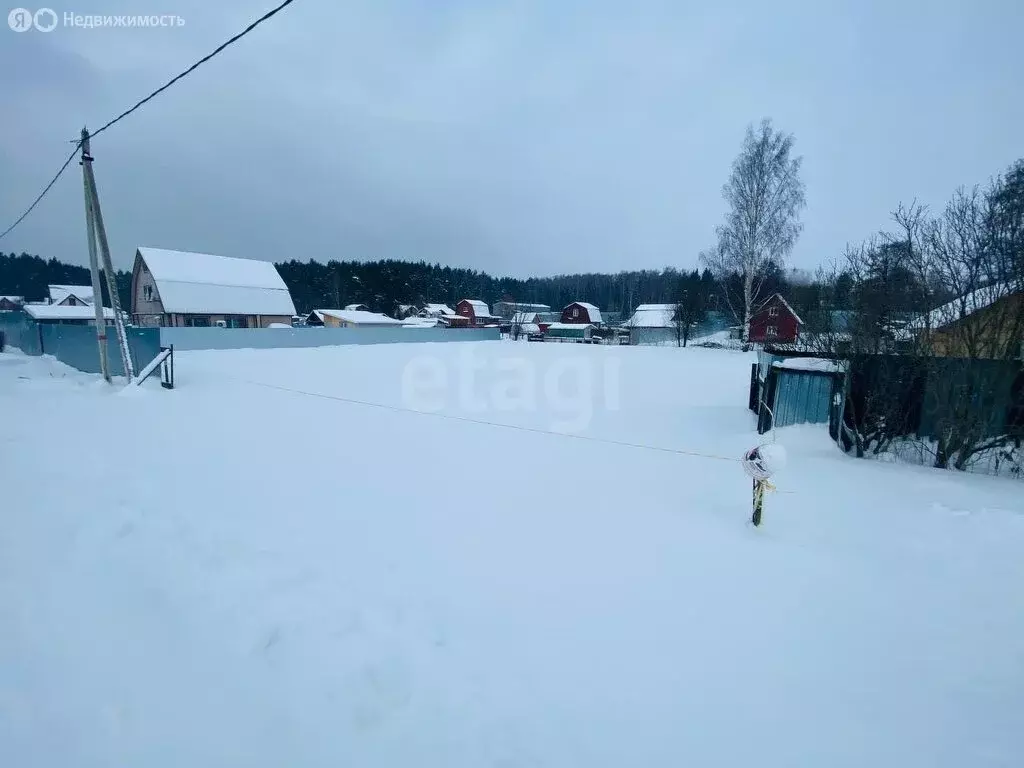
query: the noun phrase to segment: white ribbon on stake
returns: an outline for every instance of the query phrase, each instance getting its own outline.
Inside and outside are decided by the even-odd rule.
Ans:
[[[761,522],[764,495],[766,491],[774,490],[774,486],[770,481],[771,476],[785,465],[786,453],[783,446],[776,443],[774,415],[770,408],[762,402],[762,406],[769,412],[772,420],[771,441],[759,445],[745,452],[742,459],[742,463],[745,473],[753,479],[753,512],[751,520],[754,526],[759,526]]]

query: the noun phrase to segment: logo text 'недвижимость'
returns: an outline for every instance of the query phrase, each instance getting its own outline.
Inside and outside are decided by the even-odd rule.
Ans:
[[[8,13],[8,25],[15,32],[26,32],[33,29],[43,32],[50,32],[59,26],[88,29],[93,28],[170,28],[184,26],[185,20],[177,14],[147,15],[99,14],[77,14],[73,12],[64,12],[60,15],[51,8],[41,8],[35,11],[24,8],[15,8]]]

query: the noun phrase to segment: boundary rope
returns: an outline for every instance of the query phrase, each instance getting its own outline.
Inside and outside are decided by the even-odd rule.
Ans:
[[[741,459],[702,452],[671,448],[577,434],[559,432],[533,427],[506,424],[444,413],[418,410],[410,408],[302,390],[245,379],[235,379],[244,383],[285,392],[386,410],[401,413],[408,413],[499,428],[516,430],[530,433],[547,435],[612,445],[708,459],[740,463]]]

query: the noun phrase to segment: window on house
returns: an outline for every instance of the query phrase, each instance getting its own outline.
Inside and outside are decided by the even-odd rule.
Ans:
[[[578,318],[579,314],[579,309],[578,307],[574,307],[572,311],[572,317],[577,318]]]
[[[209,316],[191,316],[187,318],[187,325],[191,327],[210,327],[211,321]]]
[[[247,318],[244,316],[226,316],[225,319],[227,328],[247,328],[248,326]]]
[[[774,305],[769,308],[768,313],[770,317],[774,317],[778,316],[779,312],[779,307]]]
[[[146,285],[148,286],[144,286],[144,301],[153,301],[153,290],[152,286]]]
[[[778,330],[776,326],[768,326],[766,330],[766,338],[776,338],[778,335]]]

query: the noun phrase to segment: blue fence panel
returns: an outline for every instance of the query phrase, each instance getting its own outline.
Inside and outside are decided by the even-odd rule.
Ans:
[[[26,314],[20,312],[0,312],[0,330],[4,330],[7,345],[17,348],[29,355],[52,355],[61,362],[87,373],[100,373],[98,347],[94,325],[86,325],[51,323],[38,323]],[[158,328],[140,328],[128,327],[126,331],[130,351],[136,372],[147,364],[160,352],[160,334]],[[123,375],[123,364],[121,360],[115,329],[109,326],[107,350],[109,369],[113,375]]]
[[[52,355],[60,361],[84,372],[97,373],[101,372],[95,326],[60,324],[40,324],[44,353]],[[160,345],[159,328],[126,328],[130,353],[136,372],[147,364],[159,353]],[[107,327],[107,355],[109,371],[113,375],[123,375],[124,371],[116,331],[113,327]]]
[[[164,327],[159,329],[161,343],[165,346],[173,345],[176,351],[222,349],[319,347],[361,344],[479,341],[500,340],[499,328],[464,329],[388,327],[352,328],[334,328],[322,327],[247,329],[184,327]]]
[[[832,375],[775,368],[774,373],[778,377],[774,408],[774,426],[779,427],[807,423],[828,423],[829,419],[834,377]]]
[[[42,354],[39,331],[35,321],[22,311],[0,312],[0,329],[4,330],[7,346],[19,348],[23,353],[30,355],[38,355]]]

